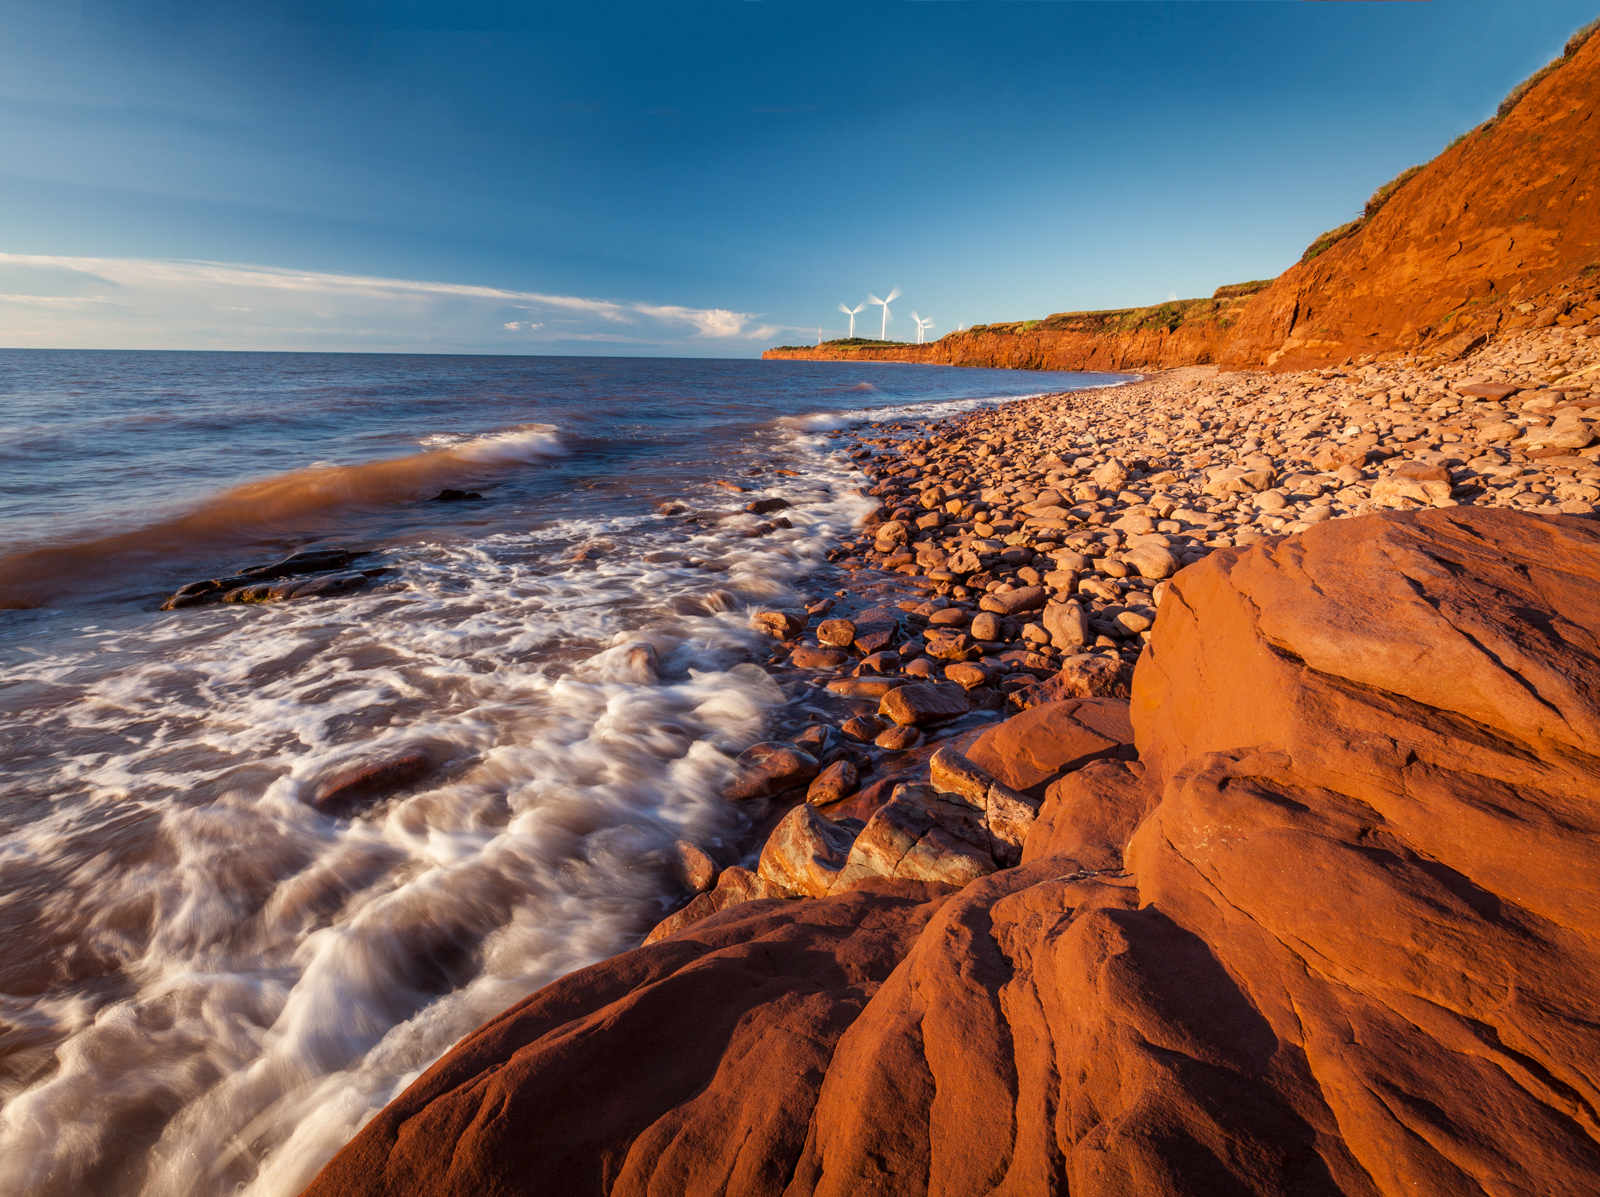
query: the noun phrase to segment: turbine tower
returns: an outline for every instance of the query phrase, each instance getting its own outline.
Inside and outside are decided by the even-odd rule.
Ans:
[[[870,293],[868,299],[871,304],[883,306],[883,319],[880,340],[886,340],[886,328],[889,315],[889,304],[901,295],[901,290],[897,287],[891,291],[886,299],[880,299]]]
[[[918,344],[924,343],[924,331],[935,326],[933,320],[920,318],[917,313],[913,310],[911,317],[918,327]]]
[[[864,303],[851,310],[842,303],[838,305],[838,310],[846,314],[850,317],[849,337],[853,339],[855,335],[854,330],[854,324],[855,316],[863,310],[866,304]]]

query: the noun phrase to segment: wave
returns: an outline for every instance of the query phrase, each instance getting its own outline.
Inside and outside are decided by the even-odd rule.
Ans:
[[[500,468],[550,459],[563,452],[555,426],[538,424],[460,440],[449,447],[398,458],[342,466],[320,464],[225,490],[186,514],[110,535],[0,556],[0,608],[38,607],[64,594],[113,586],[117,569],[129,569],[177,555],[228,547],[281,546],[285,540],[302,539],[325,516],[355,508],[374,508],[429,498],[443,489],[484,483]]]

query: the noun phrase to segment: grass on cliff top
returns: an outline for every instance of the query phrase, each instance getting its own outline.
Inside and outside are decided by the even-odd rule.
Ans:
[[[862,338],[842,338],[825,341],[819,344],[777,346],[773,348],[780,350],[803,350],[821,348],[895,347],[903,347],[911,343],[907,342]]]
[[[1055,313],[1041,320],[1035,320],[975,325],[970,331],[1013,335],[1037,330],[1089,332],[1098,335],[1161,330],[1172,332],[1187,324],[1218,321],[1226,327],[1246,299],[1271,285],[1274,280],[1266,279],[1219,287],[1211,298],[1181,299],[1150,306],[1127,309]]]

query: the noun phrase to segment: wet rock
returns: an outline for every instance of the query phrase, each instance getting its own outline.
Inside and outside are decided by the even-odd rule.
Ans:
[[[479,501],[483,499],[481,493],[473,491],[465,491],[449,488],[440,491],[431,501],[436,502],[448,502]]]
[[[710,890],[716,881],[718,870],[715,862],[705,851],[690,841],[681,839],[675,842],[673,847],[675,872],[682,884],[693,893],[699,894]]]
[[[849,678],[839,679],[829,683],[826,689],[831,693],[848,698],[878,700],[896,688],[906,684],[905,679],[896,677],[883,678]]]
[[[893,618],[884,618],[877,612],[859,614],[855,620],[855,631],[854,648],[864,657],[893,646],[899,637],[899,625]]]
[[[951,629],[936,629],[930,628],[925,637],[925,650],[929,657],[939,660],[960,661],[980,651],[974,647],[974,642],[965,632]]]
[[[794,649],[790,657],[791,662],[796,668],[817,669],[835,669],[847,663],[850,658],[848,654],[838,649],[803,646]]]
[[[806,802],[815,805],[824,805],[838,801],[855,792],[858,787],[859,775],[856,765],[848,759],[838,759],[827,765],[811,783],[807,791]]]
[[[851,620],[840,618],[825,620],[818,626],[817,637],[822,644],[844,649],[852,647],[856,636],[856,626]]]
[[[820,764],[815,758],[791,742],[783,741],[767,741],[751,746],[736,758],[736,773],[724,788],[723,796],[733,801],[748,801],[772,796],[787,790],[806,785],[820,770]]]
[[[945,667],[943,672],[946,679],[969,691],[974,690],[989,683],[990,679],[988,672],[981,665],[965,662],[958,662]]]
[[[795,807],[772,831],[762,851],[757,870],[758,876],[772,884],[807,897],[821,897],[827,894],[842,872],[854,843],[855,835],[847,828],[836,824],[822,815],[808,802]]]
[[[834,740],[833,732],[827,725],[818,723],[810,725],[792,738],[792,742],[820,761],[829,744]]]
[[[921,743],[922,735],[918,728],[894,726],[880,732],[873,742],[877,747],[894,752],[907,751]]]
[[[891,674],[898,670],[901,662],[899,654],[893,651],[886,650],[877,652],[863,658],[857,667],[857,675],[876,674]]]
[[[861,715],[847,720],[840,728],[842,734],[851,740],[862,743],[872,742],[885,730],[886,722],[875,715]]]
[[[638,643],[629,647],[625,657],[627,669],[632,678],[640,684],[649,685],[658,683],[660,662],[655,646],[648,643]]]
[[[318,549],[299,552],[272,564],[244,569],[233,575],[186,584],[160,605],[162,610],[174,610],[220,601],[245,602],[267,602],[293,596],[296,586],[277,594],[269,583],[337,570],[342,571],[356,559],[364,554],[341,549]],[[334,593],[361,588],[374,576],[372,571],[357,575],[365,579],[360,583],[334,585],[318,593]],[[342,574],[346,579],[353,575]]]
[[[880,704],[879,713],[901,726],[914,726],[921,727],[965,715],[971,708],[967,693],[959,686],[934,683],[913,683],[893,690],[884,696]]]
[[[307,800],[307,804],[324,813],[337,817],[347,817],[362,809],[421,779],[433,770],[434,765],[427,753],[413,752],[383,761],[365,764],[343,771],[317,784]]]
[[[777,497],[770,497],[752,501],[745,506],[745,511],[754,514],[766,514],[788,508],[792,505],[787,500]]]
[[[749,627],[780,640],[793,640],[804,631],[809,621],[803,613],[774,609],[756,611],[750,616]]]

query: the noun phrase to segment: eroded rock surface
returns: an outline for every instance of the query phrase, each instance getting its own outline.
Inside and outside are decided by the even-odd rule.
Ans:
[[[1456,507],[1325,523],[1293,539],[1217,553],[1175,578],[1133,684],[1132,721],[1141,760],[1098,759],[1049,784],[1020,865],[950,888],[876,879],[822,899],[747,903],[551,985],[466,1040],[367,1126],[310,1187],[310,1194],[509,1193],[970,1194],[1554,1194],[1600,1192],[1600,714],[1600,528],[1586,520]]]

